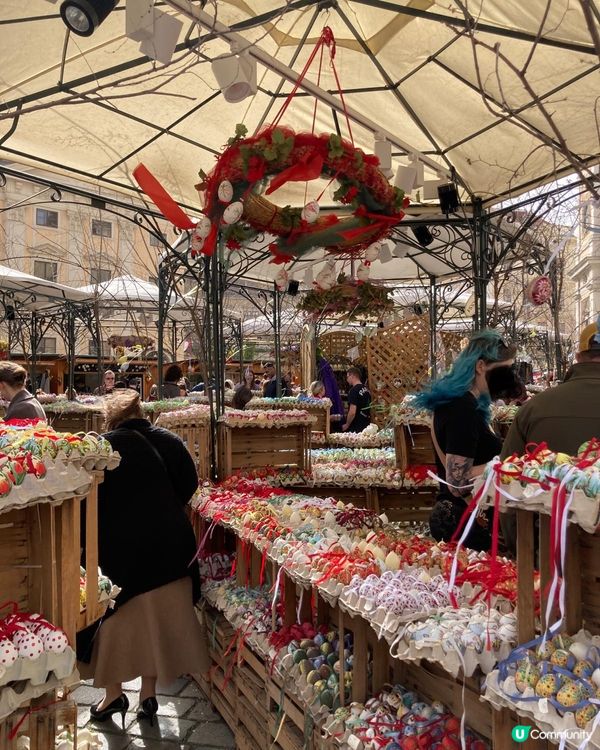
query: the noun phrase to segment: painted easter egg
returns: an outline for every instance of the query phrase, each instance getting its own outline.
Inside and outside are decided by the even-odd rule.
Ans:
[[[543,275],[532,280],[527,286],[525,290],[525,296],[531,303],[537,306],[543,305],[550,300],[552,292],[551,283],[549,277],[545,275]]]
[[[585,728],[588,722],[594,719],[598,712],[598,707],[592,704],[590,704],[577,710],[576,710],[574,715],[576,724],[580,728]]]
[[[230,225],[236,223],[241,217],[243,213],[243,205],[241,201],[237,201],[232,203],[226,207],[223,213],[222,219],[225,224]]]
[[[577,661],[572,669],[572,671],[577,677],[589,679],[592,675],[594,671],[594,666],[591,661],[585,659],[581,659]]]
[[[558,692],[556,698],[560,704],[566,707],[574,706],[582,700],[584,699],[584,692],[579,684],[571,680],[566,680],[565,682]]]
[[[556,649],[549,659],[551,663],[562,668],[571,669],[574,667],[576,661],[574,656],[567,651],[563,649]]]
[[[555,695],[561,687],[563,680],[558,674],[546,674],[541,676],[535,687],[535,692],[539,697],[548,698]]]
[[[305,205],[301,212],[301,219],[306,222],[310,224],[314,223],[319,216],[320,211],[320,207],[317,201],[311,201]]]
[[[232,183],[228,180],[224,180],[219,184],[218,191],[218,199],[224,203],[228,203],[232,200],[233,196],[233,188]]]
[[[541,676],[540,668],[528,662],[527,662],[518,668],[515,674],[515,683],[518,690],[522,693],[529,687],[534,689]]]

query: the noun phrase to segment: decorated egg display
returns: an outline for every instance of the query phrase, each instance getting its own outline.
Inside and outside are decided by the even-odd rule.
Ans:
[[[551,299],[552,289],[549,277],[544,275],[533,279],[527,286],[525,290],[525,296],[531,303],[537,306],[540,306],[546,303]]]

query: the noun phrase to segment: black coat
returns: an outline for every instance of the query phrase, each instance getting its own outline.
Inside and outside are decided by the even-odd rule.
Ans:
[[[193,460],[179,437],[164,429],[152,426],[146,419],[131,419],[104,435],[121,457],[120,467],[105,472],[103,483],[99,485],[98,524],[99,564],[104,574],[123,589],[117,598],[117,607],[134,597],[189,575],[193,581],[194,601],[200,597],[200,581],[198,563],[190,564],[197,549],[194,532],[185,511],[185,507],[199,484]],[[164,465],[153,450],[140,435],[144,436],[162,457]]]

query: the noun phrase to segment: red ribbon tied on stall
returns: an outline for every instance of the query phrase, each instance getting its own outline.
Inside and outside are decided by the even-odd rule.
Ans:
[[[138,184],[143,191],[152,201],[170,223],[182,230],[189,230],[193,229],[195,225],[149,170],[142,163],[133,170],[133,175]]]

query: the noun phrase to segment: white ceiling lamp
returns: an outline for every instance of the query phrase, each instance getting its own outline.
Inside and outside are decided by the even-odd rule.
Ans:
[[[257,67],[256,60],[252,58],[245,52],[239,53],[238,45],[232,42],[230,54],[221,55],[212,60],[212,70],[214,75],[226,101],[230,103],[236,103],[241,101],[257,92]]]
[[[445,183],[445,180],[436,179],[434,180],[428,180],[424,181],[423,186],[423,200],[439,200],[438,188]]]
[[[390,262],[393,258],[392,252],[389,243],[385,242],[380,244],[379,255],[379,259],[382,264]]]
[[[394,182],[394,186],[403,191],[407,195],[411,193],[414,189],[417,176],[417,167],[413,164],[400,164],[397,169]]]
[[[393,252],[393,257],[401,259],[407,257],[409,251],[409,247],[402,242],[398,242],[394,247]]]
[[[409,165],[416,168],[416,174],[413,186],[413,190],[422,187],[424,183],[424,167],[423,162],[421,162],[416,154],[409,154]]]
[[[164,64],[170,63],[175,50],[180,33],[183,27],[183,23],[173,16],[156,9],[154,0],[127,0],[126,8],[125,31],[127,37],[140,42],[140,51],[148,57]]]
[[[392,166],[392,145],[381,133],[376,133],[374,143],[374,154],[379,158],[379,169],[388,179],[393,175]]]

